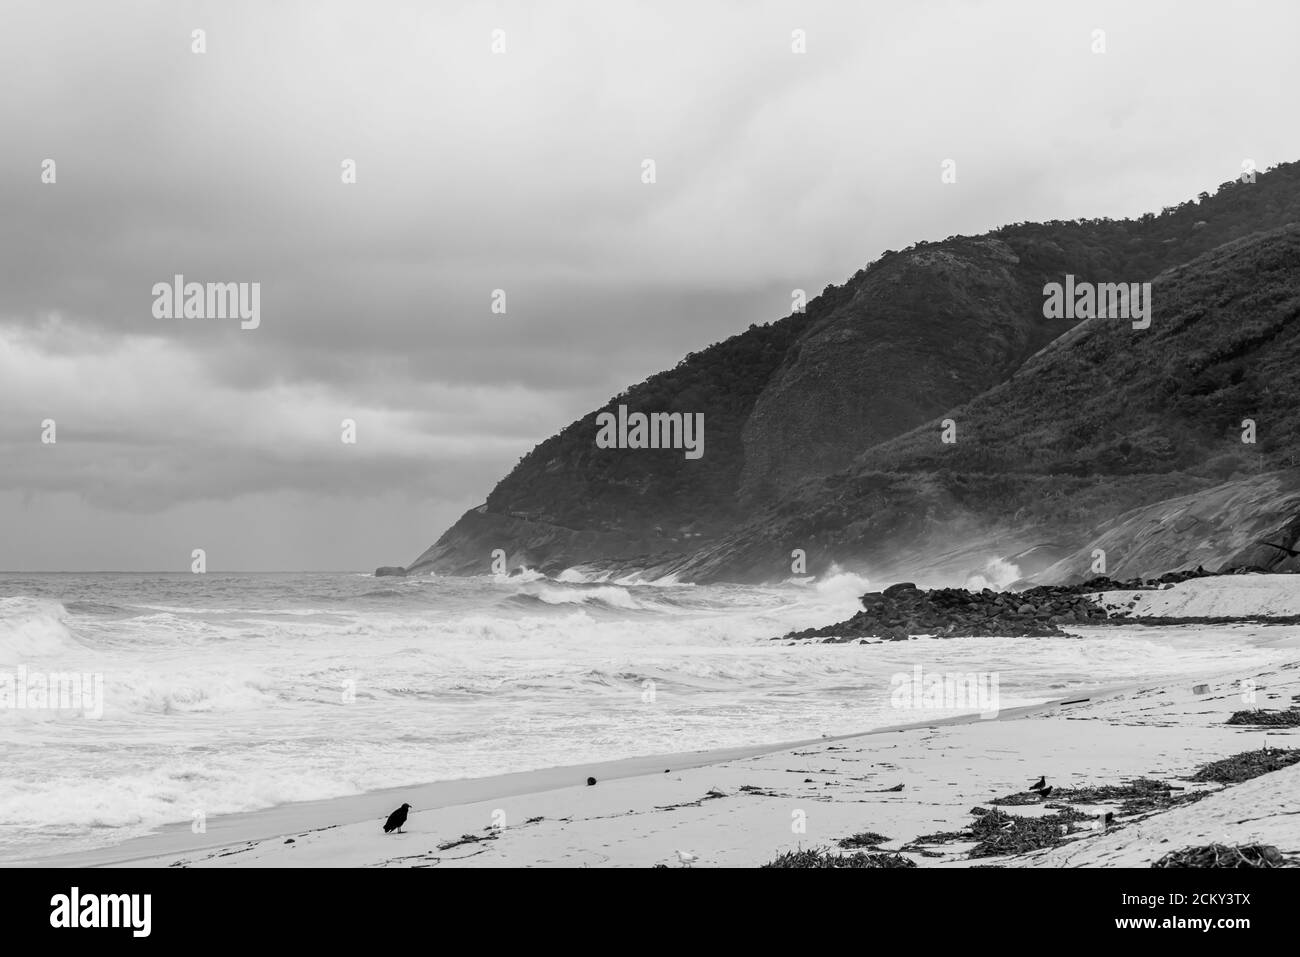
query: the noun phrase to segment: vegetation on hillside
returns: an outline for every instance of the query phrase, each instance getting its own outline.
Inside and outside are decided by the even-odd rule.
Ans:
[[[535,448],[488,495],[487,509],[573,529],[632,530],[658,526],[710,540],[749,520],[758,503],[737,498],[746,452],[741,432],[759,397],[781,367],[796,360],[805,337],[827,323],[848,320],[868,324],[872,335],[930,341],[921,351],[928,356],[950,328],[969,319],[969,301],[927,295],[926,269],[942,269],[947,251],[962,256],[990,239],[1006,245],[1016,258],[993,298],[1029,332],[1008,334],[1003,364],[951,354],[916,363],[915,374],[947,398],[952,363],[992,368],[995,384],[975,382],[955,401],[959,443],[941,447],[931,426],[908,432],[919,420],[916,408],[900,414],[893,438],[863,452],[858,464],[793,497],[777,496],[761,521],[791,522],[834,541],[914,531],[936,515],[1010,507],[1059,515],[1073,507],[1080,522],[1096,516],[1102,475],[1147,489],[1133,497],[1187,489],[1247,471],[1296,463],[1300,434],[1296,405],[1300,244],[1295,231],[1182,269],[1176,267],[1233,241],[1300,221],[1300,162],[1259,174],[1256,183],[1226,182],[1216,193],[1131,220],[1104,219],[1011,224],[981,237],[956,237],[885,253],[841,286],[830,286],[801,313],[758,326],[684,358],[677,366],[630,388]],[[1041,318],[1042,286],[1068,273],[1093,282],[1140,282],[1164,274],[1157,287],[1155,320],[1143,339],[1125,323],[1097,321],[1023,365],[1028,357],[1064,330]],[[596,415],[623,404],[633,411],[705,412],[706,455],[688,461],[679,450],[603,450],[595,447]],[[1241,419],[1259,422],[1258,445],[1241,445]]]
[[[812,553],[839,555],[881,553],[934,536],[954,538],[959,528],[997,525],[1049,529],[1062,536],[1085,531],[1126,510],[1202,489],[1233,477],[1297,466],[1300,447],[1300,230],[1299,224],[1219,248],[1182,268],[1166,271],[1154,285],[1155,314],[1150,329],[1136,331],[1124,320],[1094,319],[1032,360],[1012,378],[945,415],[956,422],[957,442],[943,444],[938,420],[866,451],[858,462],[762,514],[728,540],[737,553],[772,553],[772,542],[798,542]],[[1254,421],[1255,443],[1243,442],[1243,421]]]

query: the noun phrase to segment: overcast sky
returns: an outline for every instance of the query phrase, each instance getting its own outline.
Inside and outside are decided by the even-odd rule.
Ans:
[[[1300,157],[1293,95],[1300,86],[1300,5],[1279,3],[800,2],[367,3],[4,0],[0,39],[0,570],[188,570],[192,548],[206,549],[209,570],[363,569],[411,561],[537,443],[629,385],[718,339],[789,313],[791,290],[841,282],[886,249],[1023,220],[1133,215],[1190,198],[1235,176],[1248,157],[1260,168]],[[179,273],[194,281],[261,282],[261,326],[154,318],[152,286]],[[356,445],[340,441],[343,418],[357,421]],[[492,290],[506,290],[506,315],[490,312]],[[941,161],[956,160],[957,183],[941,183]],[[56,420],[57,443],[41,443],[42,420]],[[356,160],[357,183],[342,183],[343,160]],[[642,160],[655,160],[657,183],[642,183]],[[194,29],[206,30],[206,53],[192,53]],[[41,183],[44,160],[56,161],[56,183]],[[791,52],[795,29],[806,31],[806,54]],[[1105,30],[1105,54],[1092,53],[1094,29]],[[493,29],[504,30],[505,53],[492,53]]]

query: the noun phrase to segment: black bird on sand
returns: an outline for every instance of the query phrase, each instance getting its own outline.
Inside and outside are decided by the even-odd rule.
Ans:
[[[406,822],[408,813],[411,806],[405,803],[390,814],[383,827],[384,834],[395,830],[400,833],[402,828]]]
[[[1045,776],[1040,776],[1039,780],[1028,789],[1031,791],[1039,791],[1046,787]]]
[[[1284,552],[1290,557],[1296,557],[1300,556],[1300,551],[1295,550],[1278,544],[1261,540],[1257,543],[1278,549]]]
[[[1054,790],[1053,786],[1048,786],[1037,791],[1041,799],[1045,799],[1049,797]]]

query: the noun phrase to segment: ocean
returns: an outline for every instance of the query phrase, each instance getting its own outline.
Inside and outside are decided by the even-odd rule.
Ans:
[[[1084,629],[1080,638],[916,640],[906,642],[787,645],[770,637],[847,618],[871,583],[853,574],[766,587],[553,579],[530,573],[507,578],[374,578],[367,574],[5,574],[0,574],[0,861],[114,844],[167,823],[391,787],[635,756],[798,740],[862,731],[978,709],[899,707],[894,677],[916,672],[996,675],[1001,709],[1142,681],[1215,674],[1286,660],[1287,650],[1258,628]],[[103,695],[56,708],[29,689],[50,673],[84,675]]]

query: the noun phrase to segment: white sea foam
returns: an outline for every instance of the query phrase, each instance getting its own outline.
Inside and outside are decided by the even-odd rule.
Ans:
[[[33,659],[44,659],[50,656],[65,655],[80,647],[65,623],[67,612],[61,603],[44,599],[18,596],[14,597],[0,597],[0,664],[14,665]]]
[[[544,586],[528,592],[548,604],[580,604],[601,603],[612,607],[626,609],[644,609],[647,605],[635,599],[625,587],[606,585],[598,585],[578,589],[557,586],[551,587]]]
[[[964,585],[967,589],[975,591],[987,588],[997,591],[1003,590],[1023,576],[1018,566],[1002,558],[995,557],[989,559],[981,571],[970,575]]]
[[[855,601],[865,592],[872,590],[871,582],[865,577],[851,572],[843,571],[837,566],[833,565],[827,574],[814,582],[813,587],[818,594],[832,598],[842,598],[847,597]]]
[[[0,859],[31,853],[44,839],[52,808],[67,827],[60,849],[116,840],[169,821],[188,821],[196,808],[210,815],[405,784],[623,757],[848,733],[907,720],[889,705],[890,677],[920,664],[931,671],[999,671],[1003,708],[1081,688],[1275,661],[1294,652],[1241,631],[1182,629],[1166,635],[1095,628],[1079,640],[996,639],[848,645],[788,645],[770,639],[796,628],[828,624],[852,614],[870,582],[839,571],[810,586],[652,586],[515,578],[441,579],[377,600],[372,580],[349,575],[219,580],[59,579],[45,589],[63,602],[36,596],[0,598],[0,664],[101,672],[105,676],[102,719],[0,710],[0,750],[35,758],[10,762],[0,780]],[[147,605],[169,608],[124,617],[113,610]]]

